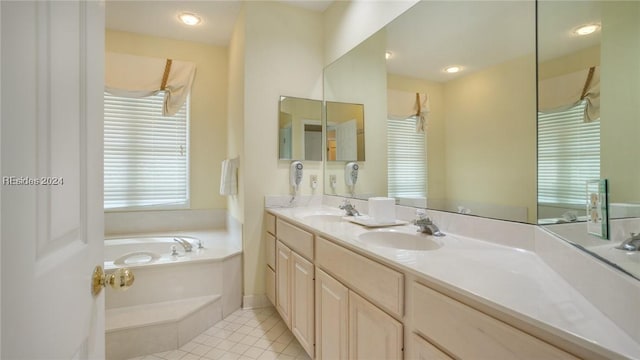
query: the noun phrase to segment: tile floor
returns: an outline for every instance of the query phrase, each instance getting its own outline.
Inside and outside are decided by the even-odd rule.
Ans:
[[[284,359],[289,360],[310,359],[293,335],[283,322],[274,307],[249,310],[238,310],[199,335],[179,349],[135,358],[130,360],[183,360],[252,359],[263,360]]]

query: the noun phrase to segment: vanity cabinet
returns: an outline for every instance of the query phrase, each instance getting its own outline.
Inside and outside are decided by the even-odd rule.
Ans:
[[[462,359],[546,359],[578,359],[567,351],[579,353],[579,349],[545,341],[512,325],[508,320],[496,315],[488,315],[458,296],[445,294],[424,278],[411,272],[399,271],[390,263],[322,237],[277,217],[273,221],[273,234],[268,230],[265,236],[267,247],[267,270],[273,271],[271,283],[267,281],[267,293],[272,285],[274,295],[268,295],[287,325],[311,358],[336,360],[345,359],[400,359],[439,360]]]
[[[287,326],[291,329],[291,269],[292,265],[291,254],[291,250],[285,245],[278,241],[276,247],[276,305],[276,309]]]
[[[313,253],[313,234],[276,218],[276,232],[274,249],[275,307],[285,323],[308,354],[313,358],[315,351],[315,299]],[[267,250],[267,257],[269,257],[270,250]],[[271,260],[267,259],[267,264]]]
[[[349,291],[347,287],[318,268],[316,268],[316,355],[318,359],[334,359],[339,360],[348,359],[348,338],[349,303],[348,301]]]
[[[409,348],[411,349],[411,353],[409,356],[410,359],[421,360],[454,360],[452,358],[418,335],[413,332],[411,335]]]
[[[314,287],[314,268],[313,264],[292,251],[291,294],[291,302],[292,306],[291,317],[291,330],[307,353],[311,355],[314,354],[315,317],[314,316],[314,296],[315,292]]]
[[[396,271],[322,238],[316,238],[316,353],[318,359],[403,359],[403,324],[379,306],[401,317],[402,309],[403,276]],[[332,276],[340,277],[341,282]],[[373,301],[382,305],[373,305]]]
[[[276,283],[275,279],[276,257],[276,220],[275,216],[269,213],[265,213],[265,232],[264,236],[266,251],[266,262],[267,264],[265,274],[266,295],[269,301],[275,306],[276,304]]]
[[[349,359],[360,359],[364,360],[371,359],[403,359],[403,328],[402,324],[354,292],[349,290]]]
[[[455,358],[465,359],[470,358],[495,359],[544,359],[548,360],[559,359],[578,359],[572,355],[490,316],[419,283],[414,282],[412,286],[413,298],[413,309],[410,315],[413,320],[415,331],[423,335],[439,347]],[[427,347],[434,347],[430,344],[418,343],[418,351],[412,349],[411,353],[425,353]]]

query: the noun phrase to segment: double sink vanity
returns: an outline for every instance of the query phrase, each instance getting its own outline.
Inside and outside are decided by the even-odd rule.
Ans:
[[[418,232],[410,221],[414,209],[398,207],[397,214],[407,224],[381,228],[367,227],[352,223],[337,206],[316,205],[305,207],[267,207],[264,218],[267,261],[266,281],[268,297],[311,359],[577,359],[640,358],[640,346],[548,265],[530,246],[512,247],[493,241],[490,235],[477,239],[448,232],[453,226],[440,227],[446,236],[436,237]],[[477,221],[492,221],[495,232],[512,231],[514,225],[532,233],[535,227],[527,224],[514,224],[486,219]],[[430,215],[450,226],[457,215],[433,211]]]

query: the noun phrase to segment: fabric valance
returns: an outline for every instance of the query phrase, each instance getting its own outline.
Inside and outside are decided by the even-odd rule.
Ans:
[[[105,60],[105,91],[117,96],[126,97],[144,97],[153,95],[160,91],[166,91],[164,100],[163,115],[170,116],[175,114],[185,102],[190,91],[194,80],[196,68],[194,63],[185,61],[148,57],[119,53],[107,52]]]
[[[582,100],[586,100],[586,104],[584,116],[584,121],[587,122],[598,120],[600,116],[600,68],[596,66],[587,69],[539,81],[538,101],[539,111],[545,113],[555,112],[565,110],[575,106]]]
[[[387,90],[388,108],[388,117],[391,119],[402,120],[410,118],[416,118],[416,132],[424,132],[426,124],[426,119],[430,110],[429,99],[426,93],[418,93],[389,89]]]

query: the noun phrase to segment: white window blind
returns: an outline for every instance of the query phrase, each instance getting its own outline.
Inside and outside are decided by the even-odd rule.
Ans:
[[[600,121],[584,122],[584,117],[585,101],[565,111],[550,113],[538,113],[538,199],[539,203],[556,204],[567,204],[584,205],[586,201],[586,180],[600,179]]]
[[[426,161],[426,146],[425,133],[416,133],[416,126],[414,117],[409,119],[399,120],[389,119],[387,123],[388,149],[388,196],[393,197],[426,197],[427,172]]]
[[[104,93],[104,209],[130,208],[156,206],[165,207],[188,204],[188,100],[174,116],[162,117],[162,110],[164,94],[161,92],[153,96],[142,98],[125,98]]]

